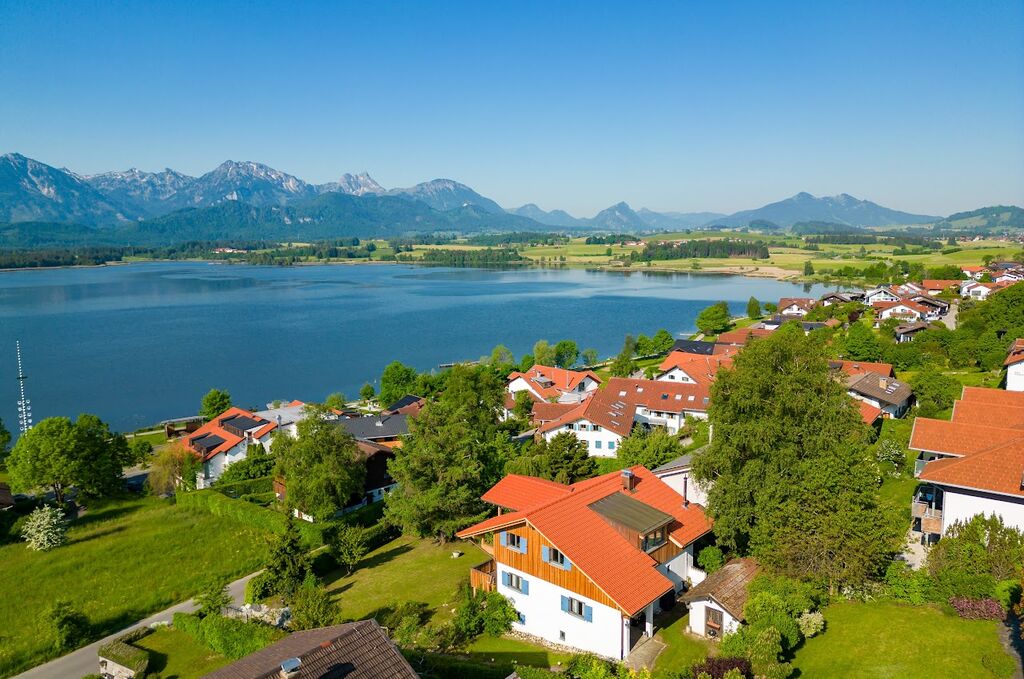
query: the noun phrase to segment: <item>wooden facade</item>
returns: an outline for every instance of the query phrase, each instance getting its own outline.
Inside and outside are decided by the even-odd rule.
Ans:
[[[494,560],[489,560],[470,569],[470,585],[474,591],[482,591],[487,592],[494,591],[496,587],[496,564]]]

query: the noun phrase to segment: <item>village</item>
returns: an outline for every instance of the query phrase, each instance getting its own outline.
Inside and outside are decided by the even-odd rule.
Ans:
[[[734,317],[723,302],[701,312],[692,338],[627,336],[621,354],[606,361],[581,355],[573,341],[540,342],[519,362],[502,346],[478,363],[422,374],[395,361],[355,399],[273,402],[256,409],[236,406],[225,391],[210,391],[199,414],[132,437],[112,433],[98,418],[39,422],[11,448],[0,485],[0,523],[6,588],[46,579],[45,592],[61,592],[60,604],[39,618],[16,611],[35,602],[0,605],[0,619],[10,621],[0,653],[0,676],[205,677],[301,677],[361,658],[387,677],[551,677],[1022,676],[1019,611],[1024,559],[1024,284],[1024,267],[1012,261],[962,267],[961,279],[926,279],[763,304],[752,298],[745,317]],[[120,575],[93,572],[110,550],[124,550]],[[71,585],[55,572],[76,562],[84,584]],[[161,593],[140,605],[120,606],[141,591]],[[82,585],[111,602],[86,605]],[[868,668],[896,663],[897,674],[874,675]],[[152,563],[181,557],[179,572]],[[77,452],[58,463],[61,446]]]

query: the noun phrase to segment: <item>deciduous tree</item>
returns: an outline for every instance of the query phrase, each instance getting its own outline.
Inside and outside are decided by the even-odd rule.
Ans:
[[[626,335],[624,342],[623,347],[610,366],[609,369],[612,376],[621,377],[627,377],[635,370],[635,364],[633,360],[635,352],[635,341],[631,335]]]
[[[400,399],[407,394],[413,392],[417,376],[416,370],[398,361],[394,361],[386,366],[381,377],[381,383],[379,393],[379,400],[382,405],[386,406]]]
[[[845,348],[845,355],[849,360],[860,361],[878,361],[881,356],[881,345],[877,336],[866,323],[856,322],[851,325],[846,337]]]
[[[197,475],[202,469],[202,463],[197,454],[188,448],[179,440],[168,444],[159,450],[154,457],[150,467],[146,483],[153,494],[164,495],[172,493],[178,489],[187,491],[195,489],[197,484]],[[230,465],[225,473],[232,469]]]
[[[351,574],[368,551],[366,542],[364,529],[358,526],[344,525],[337,530],[330,544],[330,550],[332,555],[339,564],[346,568],[347,573]]]
[[[748,301],[747,308],[747,316],[752,319],[757,319],[761,317],[761,304],[755,297],[751,296]]]
[[[323,405],[329,409],[338,410],[344,409],[347,401],[344,394],[340,392],[334,392],[329,394],[325,400]]]
[[[555,365],[556,355],[555,347],[551,346],[547,340],[538,340],[533,347],[533,356],[535,365],[547,366],[551,366]]]
[[[653,469],[666,463],[678,457],[683,454],[683,448],[676,436],[672,435],[663,427],[656,427],[649,429],[642,427],[636,427],[630,436],[623,440],[618,447],[617,457],[626,467],[638,465]]]
[[[360,389],[359,393],[360,399],[367,402],[373,400],[375,393],[374,387],[370,383],[366,382]]]
[[[596,364],[599,359],[599,355],[597,350],[592,348],[583,349],[582,356],[584,364],[588,366],[592,366]]]
[[[226,391],[213,388],[203,398],[201,403],[200,414],[205,420],[210,421],[214,419],[227,410],[232,407],[231,395]]]
[[[580,352],[575,342],[571,340],[561,340],[554,346],[555,358],[555,365],[562,368],[570,368],[575,364]]]
[[[21,536],[27,542],[28,547],[36,551],[47,551],[65,544],[67,540],[67,521],[63,511],[50,505],[46,505],[37,509],[30,514],[21,530]]]
[[[727,303],[723,301],[710,306],[701,311],[698,315],[696,321],[696,325],[701,332],[710,335],[716,335],[729,329],[731,325],[731,317]]]

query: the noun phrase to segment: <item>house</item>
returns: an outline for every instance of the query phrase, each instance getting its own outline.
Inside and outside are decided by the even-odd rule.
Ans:
[[[734,347],[741,347],[746,345],[750,340],[767,336],[771,334],[775,330],[764,328],[757,328],[749,327],[729,331],[722,333],[718,336],[717,343],[720,345],[730,345]]]
[[[913,397],[912,389],[904,383],[893,378],[868,371],[861,374],[850,375],[846,381],[847,390],[849,395],[858,400],[880,409],[883,417],[900,418],[907,412],[911,404]]]
[[[997,514],[1008,525],[1024,530],[1024,393],[974,387],[966,387],[960,400],[955,404],[952,419],[948,421],[916,418],[909,447],[919,452],[914,472],[921,482],[912,501],[913,530],[926,545],[938,540],[953,522],[967,520],[978,514]]]
[[[1000,283],[992,282],[982,282],[973,280],[969,280],[962,284],[960,290],[961,296],[975,300],[981,301],[985,300],[992,294],[1014,283],[1006,281]]]
[[[949,309],[949,303],[943,300],[924,294],[916,294],[908,297],[907,300],[914,302],[929,309],[926,313],[926,320],[937,320],[946,314]]]
[[[819,322],[799,320],[800,316],[790,316],[776,315],[772,317],[762,321],[758,324],[761,328],[773,331],[777,329],[786,322],[799,322],[805,334],[809,334],[813,330],[829,327],[825,322]]]
[[[399,414],[410,415],[414,417],[419,414],[426,402],[425,398],[418,396],[407,394],[397,401],[389,405],[383,410],[383,414],[388,415],[394,415]]]
[[[202,679],[339,679],[343,677],[347,679],[417,679],[417,674],[375,620],[370,619],[327,627],[293,632],[275,643],[215,671],[204,675]]]
[[[1007,357],[1004,362],[1007,371],[1006,378],[1006,390],[1017,392],[1024,392],[1024,338],[1017,338],[1014,342],[1010,349]]]
[[[703,506],[707,506],[707,487],[692,478],[692,454],[685,454],[651,471],[686,500]]]
[[[866,305],[873,305],[879,302],[897,302],[902,298],[887,286],[880,286],[869,290],[865,291],[863,300]]]
[[[712,342],[693,340],[676,340],[671,348],[670,353],[678,351],[692,354],[705,355],[710,355],[715,354],[719,346]]]
[[[685,383],[626,378],[611,378],[604,389],[598,390],[591,398],[557,418],[540,425],[536,434],[549,441],[561,432],[571,432],[586,443],[591,456],[614,457],[621,440],[630,435],[635,425],[648,427],[661,426],[673,435],[683,426],[686,416],[707,419],[707,409],[710,398],[710,388],[708,383]]]
[[[649,470],[639,466],[575,483],[569,486],[525,476],[507,475],[481,498],[499,508],[499,514],[457,533],[461,539],[480,538],[493,534],[493,558],[470,571],[471,586],[505,595],[519,614],[513,630],[551,643],[618,660],[625,659],[639,641],[654,634],[654,615],[675,605],[677,594],[702,581],[706,574],[694,565],[694,543],[711,531],[711,524],[700,505],[688,502]]]
[[[202,463],[202,471],[197,474],[197,488],[206,488],[216,481],[228,466],[246,457],[248,447],[252,445],[260,445],[269,450],[271,434],[277,429],[277,424],[248,411],[236,407],[232,407],[184,438],[185,444],[198,455]]]
[[[520,391],[527,391],[535,401],[556,401],[578,403],[587,398],[601,383],[600,378],[592,371],[575,371],[549,366],[535,365],[525,372],[512,372],[508,377],[507,392],[513,396]]]
[[[1015,283],[1024,280],[1024,269],[1012,268],[1014,269],[1006,269],[992,275],[993,282],[998,283]]]
[[[736,631],[744,619],[744,608],[749,595],[749,585],[761,570],[757,561],[751,558],[741,558],[731,560],[684,594],[680,599],[689,605],[689,617],[688,628],[691,633],[704,637],[717,638]]]
[[[400,447],[401,439],[409,433],[408,420],[410,416],[403,414],[386,415],[382,414],[348,418],[340,418],[334,422],[358,440],[369,441],[382,444],[391,447]]]
[[[876,302],[872,304],[876,315],[876,326],[882,321],[892,318],[897,318],[904,322],[925,321],[932,309],[919,303],[906,299],[895,302]]]
[[[658,367],[659,373],[655,380],[662,381],[692,383],[709,383],[713,381],[720,367],[731,367],[733,358],[723,354],[709,356],[705,355],[691,354],[679,351],[672,351]]]
[[[856,301],[853,296],[847,293],[837,292],[830,292],[821,297],[818,303],[821,306],[826,306],[847,304]]]
[[[807,315],[816,305],[817,301],[811,298],[781,298],[778,303],[777,307],[777,311],[781,316],[800,317]]]
[[[927,279],[921,281],[921,286],[928,295],[937,295],[954,289],[958,290],[960,285],[964,281],[950,279],[946,280],[938,279]]]
[[[829,360],[829,368],[834,371],[838,371],[843,373],[849,377],[854,377],[869,374],[880,375],[886,377],[895,377],[895,373],[892,365],[887,363],[861,361],[839,360]]]
[[[285,404],[276,406],[271,404],[264,410],[253,412],[255,416],[276,424],[278,430],[285,432],[293,437],[297,436],[297,423],[306,418],[307,404],[297,399]]]
[[[987,271],[986,267],[982,266],[961,266],[961,271],[968,277],[975,280],[979,280]]]
[[[920,332],[926,330],[930,327],[929,324],[921,321],[917,321],[897,326],[894,330],[895,338],[898,343],[903,343],[912,341],[915,336]]]

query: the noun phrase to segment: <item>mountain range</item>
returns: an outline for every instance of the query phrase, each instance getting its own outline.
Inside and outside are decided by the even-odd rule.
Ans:
[[[254,161],[227,161],[197,178],[171,169],[151,173],[135,169],[84,176],[13,153],[0,156],[0,223],[26,223],[73,224],[87,229],[74,232],[85,239],[91,231],[117,231],[104,238],[130,242],[177,239],[249,238],[328,238],[354,235],[387,237],[426,232],[537,231],[565,230],[628,233],[721,227],[739,227],[768,222],[786,229],[799,222],[820,221],[859,227],[936,223],[941,217],[902,212],[845,194],[819,198],[803,192],[781,201],[728,215],[711,212],[681,213],[634,209],[622,201],[589,218],[578,218],[562,210],[546,211],[532,203],[508,210],[466,185],[450,179],[436,179],[405,188],[386,189],[366,173],[341,175],[337,181],[317,185]],[[30,227],[26,224],[16,232],[24,235]]]

